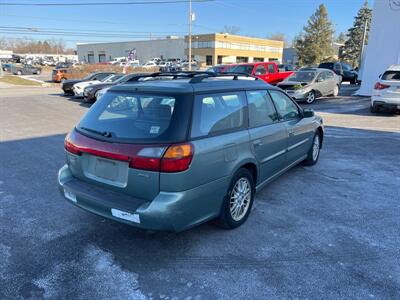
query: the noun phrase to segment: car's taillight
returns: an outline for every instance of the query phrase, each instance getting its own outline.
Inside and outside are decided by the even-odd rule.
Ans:
[[[77,155],[81,155],[82,153],[77,146],[75,146],[70,140],[69,135],[68,133],[64,141],[64,146],[65,150],[73,154]]]
[[[188,143],[187,144],[175,145],[170,146],[165,153],[161,161],[161,165],[160,172],[179,172],[184,171],[188,169],[193,157],[193,146]]]
[[[377,82],[374,87],[374,89],[379,90],[385,89],[390,87],[390,85],[381,84],[380,82]]]

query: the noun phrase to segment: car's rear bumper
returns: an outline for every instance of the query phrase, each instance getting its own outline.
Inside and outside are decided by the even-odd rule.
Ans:
[[[391,97],[387,97],[376,95],[372,95],[371,100],[371,105],[376,105],[395,108],[400,108],[400,96],[397,98]]]
[[[70,171],[66,164],[59,170],[58,177],[58,183],[61,194],[71,203],[83,209],[98,215],[137,227],[144,229],[154,230],[173,231],[178,232],[215,218],[219,215],[225,193],[228,187],[229,181],[227,177],[212,182],[195,188],[190,190],[178,192],[161,192],[151,201],[136,198],[100,187],[94,185],[75,178]],[[130,219],[118,217],[112,212],[116,210],[123,213]],[[74,199],[66,197],[65,190],[74,196]]]

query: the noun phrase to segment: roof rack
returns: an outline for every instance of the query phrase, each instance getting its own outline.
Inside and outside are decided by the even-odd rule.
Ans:
[[[172,77],[173,80],[184,78],[190,78],[189,83],[193,84],[194,83],[199,83],[203,80],[207,78],[224,77],[228,77],[233,76],[233,80],[238,80],[239,77],[251,77],[258,81],[258,78],[250,75],[246,73],[234,72],[219,73],[203,71],[180,71],[176,72],[158,72],[146,74],[141,74],[131,80],[132,81],[138,81],[143,78],[147,78],[152,77],[152,78],[163,77]]]
[[[192,76],[194,77],[188,82],[191,83],[198,83],[202,82],[203,79],[219,77],[228,77],[232,76],[233,77],[232,80],[238,80],[240,76],[241,77],[247,77],[255,79],[253,80],[258,80],[259,78],[253,76],[246,73],[234,72],[215,73],[209,72],[203,72],[206,74],[201,73],[196,76]]]

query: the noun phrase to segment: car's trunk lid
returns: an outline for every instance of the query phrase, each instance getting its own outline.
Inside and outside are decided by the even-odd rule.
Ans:
[[[134,197],[146,200],[151,200],[159,193],[159,172],[137,169],[130,167],[132,161],[136,159],[140,151],[148,147],[148,145],[134,144],[111,143],[95,139],[73,130],[66,139],[77,151],[67,151],[67,162],[74,177],[97,186],[106,187],[115,191],[124,193]]]

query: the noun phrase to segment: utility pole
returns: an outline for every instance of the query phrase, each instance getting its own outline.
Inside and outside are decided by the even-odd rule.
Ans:
[[[3,69],[1,59],[0,62],[0,77],[1,79],[4,75],[3,74]]]
[[[368,20],[366,19],[364,24],[364,28],[362,40],[362,45],[360,53],[359,64],[359,69],[360,69],[362,61],[364,50],[366,39],[368,23]]]
[[[192,49],[192,0],[189,0],[189,28],[188,45],[188,70],[191,71],[192,69],[191,63]]]

